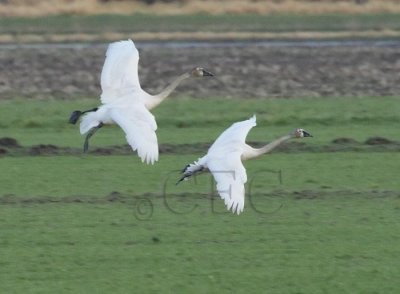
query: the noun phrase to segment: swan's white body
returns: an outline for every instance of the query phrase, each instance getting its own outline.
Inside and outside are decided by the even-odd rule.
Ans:
[[[208,170],[212,173],[217,185],[217,190],[220,196],[224,201],[228,209],[239,214],[243,211],[245,199],[245,184],[247,180],[246,170],[241,161],[255,158],[270,151],[284,142],[292,138],[299,137],[312,136],[302,129],[298,129],[294,132],[278,139],[260,148],[253,148],[245,142],[248,133],[256,124],[256,115],[247,120],[235,123],[223,132],[212,145],[209,149],[206,155],[202,157],[197,161],[185,167],[181,181],[201,171]]]
[[[220,196],[224,201],[227,208],[238,214],[244,210],[245,190],[244,185],[247,181],[247,174],[241,160],[243,155],[246,154],[250,146],[245,143],[246,136],[252,127],[256,126],[256,117],[254,116],[247,120],[235,123],[221,134],[209,149],[206,155],[202,157],[196,162],[187,167],[193,172],[207,169],[212,173],[217,185],[217,190]]]

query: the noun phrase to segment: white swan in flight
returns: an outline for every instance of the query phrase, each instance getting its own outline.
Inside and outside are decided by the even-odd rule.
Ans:
[[[182,176],[177,184],[182,181],[197,173],[205,171],[210,171],[215,179],[217,186],[217,190],[220,196],[225,202],[226,207],[234,213],[240,214],[244,210],[245,193],[245,189],[244,185],[247,180],[246,171],[241,161],[258,157],[272,150],[279,145],[292,138],[312,137],[312,135],[302,129],[298,129],[260,148],[254,148],[245,143],[246,136],[252,127],[256,126],[256,115],[247,120],[235,123],[221,134],[208,150],[207,154],[193,163],[186,166],[182,171]]]
[[[87,134],[84,145],[84,152],[88,151],[88,146],[89,138],[99,129],[105,124],[109,124],[116,123],[122,128],[126,135],[126,139],[133,150],[137,152],[142,161],[151,164],[158,160],[159,153],[156,133],[157,125],[154,117],[149,111],[158,105],[184,80],[190,77],[201,77],[212,76],[214,75],[200,67],[196,67],[190,71],[183,74],[178,77],[160,93],[156,95],[151,95],[142,89],[139,82],[138,69],[139,54],[132,40],[125,40],[111,43],[108,47],[104,64],[101,75],[101,86],[102,90],[101,99],[102,105],[92,109],[84,111],[74,111],[70,117],[69,122],[75,124],[81,115],[85,114],[80,125],[80,134]]]

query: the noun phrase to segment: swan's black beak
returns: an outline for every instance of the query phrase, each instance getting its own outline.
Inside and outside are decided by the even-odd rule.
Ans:
[[[213,76],[215,75],[203,69],[203,76]]]
[[[313,137],[311,134],[305,131],[303,131],[304,138],[305,137]]]

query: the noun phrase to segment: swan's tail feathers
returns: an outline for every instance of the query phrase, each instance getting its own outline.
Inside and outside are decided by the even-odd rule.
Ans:
[[[89,112],[84,115],[80,124],[80,133],[83,134],[87,133],[87,132],[93,128],[98,126],[101,122],[98,118],[98,116],[96,112]]]
[[[176,184],[177,186],[181,181],[186,180],[190,177],[201,172],[205,170],[205,166],[200,162],[202,161],[201,158],[199,160],[187,165],[181,172],[182,174],[181,178],[180,178]]]

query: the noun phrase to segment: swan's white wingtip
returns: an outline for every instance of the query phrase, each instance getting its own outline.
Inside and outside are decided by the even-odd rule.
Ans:
[[[256,115],[254,114],[253,116],[249,118],[249,121],[255,124],[253,125],[256,126],[257,125],[256,120]]]
[[[154,165],[154,163],[158,161],[159,157],[158,159],[158,154],[154,155],[146,154],[140,154],[139,157],[141,158],[141,162],[144,163]]]
[[[240,213],[242,213],[244,209],[244,205],[238,202],[234,202],[233,200],[229,199],[225,199],[225,204],[228,210],[232,212],[234,214],[240,215]]]

